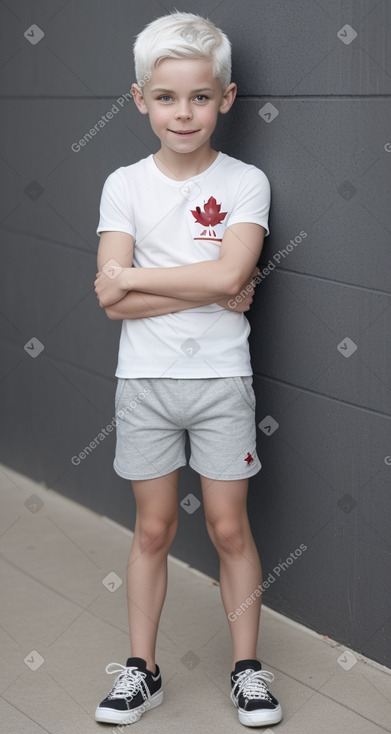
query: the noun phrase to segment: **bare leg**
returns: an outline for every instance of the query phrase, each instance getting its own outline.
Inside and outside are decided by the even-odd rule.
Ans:
[[[247,502],[248,480],[226,481],[217,481],[201,477],[205,513],[208,532],[220,558],[220,587],[223,604],[227,616],[233,643],[233,670],[237,660],[255,659],[257,655],[257,646],[262,596],[254,593],[262,583],[262,571],[258,553],[250,528],[247,512]],[[228,615],[236,610],[251,597],[251,604],[247,605],[242,614],[230,619]]]
[[[128,613],[131,649],[132,656],[146,659],[148,669],[155,673],[155,652],[159,621],[167,589],[167,555],[176,532],[178,509],[177,492],[178,470],[154,480],[133,481],[132,485],[137,505],[137,512],[134,536],[129,557],[127,576]]]

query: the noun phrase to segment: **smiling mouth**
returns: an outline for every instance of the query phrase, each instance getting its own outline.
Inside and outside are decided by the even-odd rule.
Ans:
[[[177,131],[171,130],[169,131],[175,133],[173,134],[184,135],[190,135],[195,133],[199,131],[198,130],[192,131]]]

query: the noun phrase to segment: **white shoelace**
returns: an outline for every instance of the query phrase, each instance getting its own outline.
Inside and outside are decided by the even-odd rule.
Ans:
[[[268,671],[261,670],[255,671],[251,669],[242,671],[236,675],[236,681],[231,691],[231,699],[236,706],[238,705],[238,698],[241,693],[247,700],[256,699],[271,701],[270,694],[267,687],[267,683],[271,683],[274,679],[274,674]]]
[[[135,666],[127,667],[117,663],[111,663],[106,666],[106,672],[109,674],[119,674],[108,697],[111,699],[120,698],[132,698],[140,691],[144,700],[149,699],[150,694],[144,682],[146,675]]]

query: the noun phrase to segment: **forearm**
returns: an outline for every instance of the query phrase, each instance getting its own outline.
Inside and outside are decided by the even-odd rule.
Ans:
[[[104,266],[97,274],[94,286],[101,307],[106,308],[118,302],[130,291],[135,291],[180,299],[184,301],[210,303],[218,302],[222,299],[228,299],[237,294],[250,277],[261,253],[265,229],[257,224],[248,223],[246,224],[235,224],[226,229],[221,243],[220,256],[217,260],[209,260],[176,267],[156,268],[129,267],[118,261],[118,267],[111,267],[106,274]]]
[[[124,268],[120,275],[121,279],[121,286],[130,291],[134,290],[162,296],[169,296],[186,301],[192,301],[215,302],[225,297],[229,297],[236,294],[242,285],[237,269],[231,263],[227,264],[223,259],[195,263],[190,265],[165,268]]]
[[[129,291],[121,300],[105,309],[108,317],[113,320],[134,319],[145,318],[169,314],[205,305],[214,302],[212,299],[200,299],[197,301],[192,301],[166,296],[157,295],[143,292],[133,291]]]

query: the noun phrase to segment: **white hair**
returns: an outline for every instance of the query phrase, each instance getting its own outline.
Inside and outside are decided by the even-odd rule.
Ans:
[[[137,84],[142,87],[151,77],[152,70],[165,58],[205,58],[212,61],[213,77],[220,79],[224,91],[231,81],[231,45],[228,37],[209,20],[195,14],[175,11],[171,14],[159,18],[149,23],[137,37],[133,47]]]

